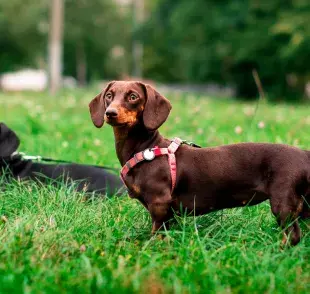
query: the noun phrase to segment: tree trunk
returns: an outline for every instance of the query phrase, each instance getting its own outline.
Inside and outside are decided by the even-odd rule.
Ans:
[[[64,7],[63,0],[52,0],[50,10],[50,20],[49,43],[49,68],[50,90],[51,94],[55,94],[61,85],[62,79],[62,50],[63,44],[62,44],[64,20],[63,19],[63,13]]]
[[[140,41],[136,40],[133,40],[132,55],[133,53],[132,59],[133,57],[133,76],[137,78],[142,78],[143,74],[143,45]],[[143,21],[144,13],[144,0],[134,0],[134,1],[133,21],[134,29]]]
[[[81,41],[76,47],[76,65],[78,84],[80,86],[84,86],[86,85],[87,73],[87,66],[86,59],[85,48],[83,42]]]

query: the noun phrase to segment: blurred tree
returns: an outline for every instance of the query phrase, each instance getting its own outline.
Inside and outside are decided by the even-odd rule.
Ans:
[[[55,94],[61,86],[62,76],[63,60],[62,56],[63,48],[63,29],[64,23],[64,4],[63,0],[52,0],[50,4],[50,9],[49,28],[50,26],[49,35],[49,81],[50,93]]]
[[[63,68],[64,74],[76,77],[82,85],[87,80],[98,78],[116,78],[128,73],[128,69],[130,62],[129,54],[131,45],[130,38],[131,29],[130,8],[125,7],[121,8],[114,0],[64,0],[65,5],[64,46],[63,59],[64,63]],[[46,68],[49,23],[48,18],[49,0],[36,1],[24,0],[0,0],[0,44],[1,48],[0,55],[0,71],[5,72],[28,66]]]
[[[147,20],[138,33],[145,42],[145,65],[144,72],[150,77],[162,80],[168,80],[184,82],[196,82],[214,81],[224,83],[232,83],[236,85],[239,97],[257,97],[257,91],[252,74],[252,69],[257,69],[264,86],[268,93],[278,97],[286,96],[293,97],[297,94],[301,97],[302,82],[299,87],[295,87],[293,81],[299,80],[309,74],[306,61],[309,57],[309,49],[310,36],[309,32],[310,6],[310,0],[290,0],[286,1],[278,0],[269,1],[241,0],[228,1],[220,0],[198,0],[194,1],[180,0],[158,0],[153,12],[152,17]]]
[[[26,66],[39,66],[43,61],[46,54],[46,50],[48,26],[47,20],[48,6],[48,1],[46,0],[37,1],[34,5],[32,0],[12,0],[8,1],[4,0],[0,0],[0,49],[1,47],[0,56],[1,73],[2,72],[13,70]]]
[[[133,76],[139,78],[141,78],[143,74],[143,45],[139,39],[133,38],[132,43],[132,48],[133,70]],[[133,29],[135,30],[137,26],[141,25],[143,21],[144,17],[144,0],[132,0],[133,7],[133,11],[132,15],[133,19]]]
[[[161,81],[183,81],[182,76],[182,71],[178,70],[179,63],[177,59],[179,40],[174,35],[174,28],[170,22],[170,16],[176,8],[180,1],[169,0],[165,1],[161,0],[152,1],[148,0],[145,5],[153,10],[146,19],[145,23],[138,29],[134,33],[134,38],[141,39],[144,44],[144,57],[143,64],[144,68],[143,71],[145,76]]]
[[[85,84],[87,79],[91,79],[96,77],[115,78],[122,74],[126,74],[128,64],[126,64],[128,59],[125,55],[130,47],[130,19],[128,11],[121,11],[117,5],[111,0],[94,0],[90,1],[84,0],[66,0],[66,7],[65,30],[65,58],[67,61],[67,65],[65,69],[65,73],[70,73],[75,72],[81,85]],[[115,48],[121,48],[115,54]],[[111,66],[111,60],[114,61],[114,66]]]
[[[290,5],[283,6],[279,12],[273,25],[271,26],[270,31],[273,37],[278,39],[280,38],[285,40],[285,43],[279,49],[277,53],[279,58],[281,59],[285,66],[287,84],[291,92],[295,92],[299,93],[304,90],[305,83],[310,81],[310,71],[309,67],[310,51],[309,52],[310,44],[310,1],[306,0],[296,0],[290,1]]]

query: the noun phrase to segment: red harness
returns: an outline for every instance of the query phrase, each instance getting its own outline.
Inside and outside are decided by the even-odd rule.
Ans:
[[[171,194],[175,188],[176,180],[176,160],[175,153],[179,147],[184,141],[178,138],[174,138],[170,145],[166,148],[160,148],[156,145],[154,148],[150,148],[143,151],[135,154],[130,160],[126,162],[124,166],[122,167],[120,175],[123,182],[126,186],[125,182],[125,178],[128,172],[135,166],[139,163],[143,161],[152,161],[156,157],[164,155],[168,155],[168,159],[170,170],[172,185],[171,190]]]

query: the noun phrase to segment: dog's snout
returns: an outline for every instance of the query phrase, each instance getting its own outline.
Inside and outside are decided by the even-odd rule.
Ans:
[[[114,108],[108,108],[105,113],[108,118],[114,118],[118,116],[118,113],[116,109]]]

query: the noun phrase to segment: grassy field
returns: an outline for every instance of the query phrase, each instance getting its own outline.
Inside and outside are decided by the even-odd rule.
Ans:
[[[301,222],[303,234],[302,242],[297,247],[280,250],[281,232],[278,228],[267,202],[251,208],[225,210],[200,217],[180,217],[164,239],[150,235],[151,222],[148,214],[140,204],[126,196],[121,198],[99,199],[89,202],[83,201],[83,195],[63,187],[59,189],[31,184],[12,183],[5,192],[0,190],[0,293],[97,293],[271,293],[310,293],[310,242],[309,223]],[[95,88],[75,91],[65,91],[55,98],[45,94],[0,94],[0,120],[6,123],[18,133],[22,142],[20,149],[32,155],[40,155],[86,163],[120,167],[115,155],[112,129],[107,126],[100,130],[93,127],[88,114],[88,103],[99,90]],[[160,131],[167,137],[176,136],[193,141],[204,146],[211,146],[245,141],[286,143],[310,150],[310,105],[273,105],[262,102],[255,113],[255,103],[246,103],[188,95],[168,95],[173,105],[172,115]]]

